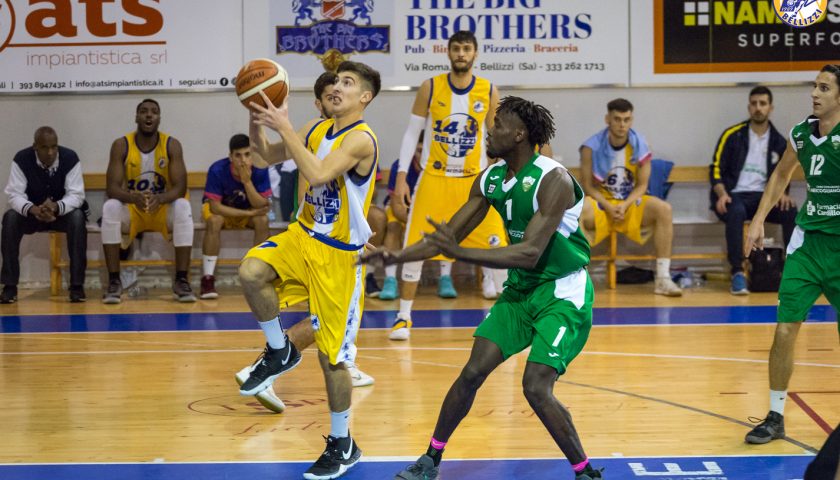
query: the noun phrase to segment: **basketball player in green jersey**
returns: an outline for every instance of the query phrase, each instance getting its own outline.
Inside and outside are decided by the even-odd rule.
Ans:
[[[786,151],[767,184],[756,214],[751,222],[745,248],[745,257],[752,250],[762,249],[765,218],[784,192],[797,165],[801,163],[808,187],[806,201],[796,218],[796,227],[789,243],[779,294],[776,331],[769,358],[770,411],[764,420],[747,434],[745,439],[747,443],[762,444],[785,437],[783,414],[788,385],[793,369],[794,345],[800,328],[815,300],[823,293],[835,309],[840,308],[840,271],[837,267],[840,262],[840,65],[825,65],[817,76],[811,94],[814,113],[792,129]]]
[[[525,397],[573,467],[578,480],[600,479],[602,474],[589,464],[569,413],[553,394],[555,382],[582,349],[589,335],[592,317],[593,287],[587,272],[590,250],[579,224],[584,198],[583,190],[566,169],[554,160],[536,153],[535,146],[547,143],[554,133],[553,116],[543,107],[518,97],[507,97],[501,101],[487,137],[488,156],[504,160],[486,169],[474,182],[468,200],[447,223],[428,222],[437,230],[402,251],[373,250],[362,255],[362,262],[383,261],[390,264],[423,260],[442,253],[449,257],[492,268],[509,268],[509,276],[501,295],[477,329],[470,359],[446,396],[427,453],[394,478],[405,480],[428,480],[436,478],[444,447],[458,425],[469,411],[478,390],[489,374],[508,358],[530,347],[523,383]],[[458,245],[484,218],[492,206],[500,213],[510,240],[510,246],[493,249],[465,248]]]

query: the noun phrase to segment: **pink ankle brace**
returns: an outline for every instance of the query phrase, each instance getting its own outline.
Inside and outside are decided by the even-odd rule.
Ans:
[[[574,472],[578,473],[584,470],[589,463],[588,457],[587,459],[586,459],[582,462],[578,464],[574,465],[572,465]]]

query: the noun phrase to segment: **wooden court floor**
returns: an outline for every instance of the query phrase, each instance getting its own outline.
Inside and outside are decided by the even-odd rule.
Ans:
[[[255,326],[230,329],[222,324],[232,318],[251,319],[241,294],[224,290],[219,300],[179,306],[163,291],[113,307],[99,304],[96,291],[82,306],[39,292],[22,292],[19,304],[1,307],[0,360],[0,426],[0,464],[236,462],[303,462],[300,472],[320,454],[329,425],[323,380],[312,348],[306,351],[301,366],[277,381],[274,388],[289,408],[283,415],[271,414],[251,398],[239,396],[232,374],[255,359],[265,340]],[[617,291],[596,290],[596,320],[588,344],[557,384],[555,394],[571,411],[588,455],[593,458],[800,455],[814,452],[840,420],[840,353],[836,321],[808,322],[801,330],[786,413],[787,438],[761,447],[744,444],[748,416],[763,417],[767,410],[767,357],[774,327],[771,322],[749,323],[753,311],[765,316],[776,300],[771,293],[732,298],[723,284],[711,283],[676,300],[652,296],[650,286],[621,286]],[[444,301],[423,290],[415,308],[444,321],[414,329],[409,342],[389,342],[386,328],[363,328],[359,338],[359,367],[376,378],[376,385],[355,389],[351,431],[368,459],[414,458],[425,450],[445,393],[468,357],[473,328],[450,321],[492,305],[464,288],[459,299]],[[450,441],[444,459],[561,459],[561,454],[528,406],[520,389],[526,355],[519,355],[501,366],[481,389],[472,410]],[[168,316],[174,319],[161,328],[108,329],[126,318],[138,325]],[[397,303],[368,300],[366,310],[386,319]],[[680,315],[709,316],[708,321],[679,324]],[[622,321],[599,325],[600,311]],[[746,321],[720,322],[727,311]]]

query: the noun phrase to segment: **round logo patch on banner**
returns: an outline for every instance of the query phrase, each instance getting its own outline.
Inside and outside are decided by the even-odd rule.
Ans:
[[[782,21],[794,27],[806,27],[814,24],[822,20],[825,16],[827,9],[828,0],[774,0],[774,7],[777,14]]]

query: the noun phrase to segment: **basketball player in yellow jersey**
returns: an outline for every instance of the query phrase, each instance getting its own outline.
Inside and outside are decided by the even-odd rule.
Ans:
[[[405,246],[420,241],[424,232],[434,233],[426,219],[428,215],[437,222],[448,221],[461,205],[466,202],[475,176],[488,166],[485,143],[485,129],[492,127],[499,98],[497,89],[486,79],[473,75],[472,70],[478,47],[475,35],[468,31],[459,31],[451,36],[448,43],[448,54],[451,65],[451,71],[422,82],[415,99],[411,116],[400,148],[400,167],[395,186],[394,196],[404,207],[411,203],[406,226]],[[411,309],[421,275],[422,261],[403,263],[399,310],[390,335],[392,340],[407,340],[411,325]],[[505,247],[507,240],[501,218],[495,211],[491,211],[480,225],[463,241],[462,245],[475,248]],[[406,177],[420,134],[425,129],[421,166],[422,170],[411,199]],[[494,271],[484,268],[484,297],[494,298],[499,294],[493,280]],[[442,280],[449,282],[446,271],[442,270]],[[434,260],[451,260],[439,254]],[[448,295],[438,292],[443,296],[454,296],[454,290]],[[395,268],[391,267],[389,274],[395,273]]]
[[[173,284],[173,293],[179,302],[195,302],[196,298],[187,279],[193,241],[194,227],[189,201],[185,197],[187,190],[187,174],[180,142],[175,138],[158,130],[161,118],[159,102],[146,98],[137,106],[135,119],[137,130],[115,140],[111,146],[110,159],[106,175],[106,194],[108,199],[103,205],[101,234],[106,263],[109,274],[109,284],[103,296],[103,303],[110,304],[120,303],[122,291],[119,251],[122,242],[125,248],[132,242],[137,233],[148,231],[156,231],[172,239],[175,249],[176,275]]]
[[[243,260],[239,272],[245,296],[267,339],[265,350],[251,368],[250,375],[240,387],[241,395],[254,395],[269,387],[278,376],[294,368],[300,361],[300,354],[280,324],[279,309],[308,299],[320,364],[324,374],[331,417],[331,428],[325,451],[303,476],[307,479],[331,479],[340,476],[359,461],[361,452],[349,432],[352,383],[344,361],[352,359],[352,348],[363,309],[364,270],[357,260],[372,232],[365,218],[373,196],[378,149],[376,137],[363,119],[363,111],[380,90],[380,73],[361,63],[345,61],[337,68],[338,80],[329,99],[333,118],[313,120],[297,133],[289,120],[288,103],[276,108],[263,93],[266,108],[252,103],[254,123],[278,131],[283,141],[267,149],[270,164],[292,158],[307,181],[308,187],[294,223],[284,232],[251,249]]]

